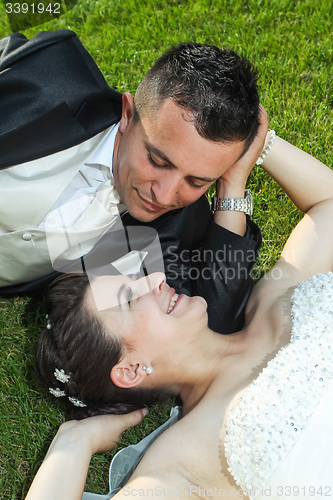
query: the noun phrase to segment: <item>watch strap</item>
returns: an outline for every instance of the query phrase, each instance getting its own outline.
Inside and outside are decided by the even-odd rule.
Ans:
[[[222,198],[216,197],[212,198],[211,203],[211,211],[240,211],[245,213],[251,216],[253,212],[253,200],[251,195],[250,190],[246,189],[244,198]]]

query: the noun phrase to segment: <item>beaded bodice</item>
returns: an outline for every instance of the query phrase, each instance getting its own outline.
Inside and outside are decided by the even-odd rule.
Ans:
[[[258,493],[274,471],[291,450],[302,432],[318,404],[325,395],[325,391],[333,377],[333,272],[325,274],[319,274],[302,283],[295,289],[291,301],[291,315],[293,322],[290,343],[280,349],[277,355],[271,360],[253,383],[245,390],[228,416],[226,427],[225,450],[230,472],[235,480],[248,495],[251,500],[255,499]]]

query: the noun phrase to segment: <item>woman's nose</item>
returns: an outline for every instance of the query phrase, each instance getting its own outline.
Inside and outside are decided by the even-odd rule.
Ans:
[[[161,294],[163,287],[166,282],[166,277],[164,273],[160,272],[156,272],[144,277],[143,277],[138,280],[134,282],[134,287],[137,295],[141,296],[147,293],[152,292],[155,294]]]

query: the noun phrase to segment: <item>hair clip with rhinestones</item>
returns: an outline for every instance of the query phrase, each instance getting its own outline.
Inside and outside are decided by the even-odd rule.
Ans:
[[[63,383],[67,383],[69,380],[70,379],[70,375],[66,375],[65,371],[62,369],[60,370],[56,368],[54,372],[54,375],[57,380]]]
[[[72,397],[68,397],[69,400],[74,406],[79,407],[85,407],[88,406],[81,401],[77,399]]]
[[[61,397],[66,396],[66,395],[65,391],[61,391],[59,388],[53,389],[54,388],[49,388],[49,392],[54,396],[57,397]]]

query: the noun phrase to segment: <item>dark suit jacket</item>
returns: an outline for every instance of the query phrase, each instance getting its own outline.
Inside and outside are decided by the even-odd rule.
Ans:
[[[121,94],[110,88],[91,57],[81,44],[73,31],[62,30],[54,32],[41,32],[29,41],[23,34],[15,33],[0,41],[0,169],[6,168],[49,155],[76,145],[92,137],[118,121],[121,114]]]
[[[0,146],[1,153],[0,169],[6,168],[49,155],[68,148],[87,140],[119,120],[121,115],[121,94],[109,88],[97,66],[79,41],[74,32],[63,30],[54,32],[41,32],[29,41],[21,34],[13,34],[0,41]],[[208,304],[209,326],[220,333],[230,333],[242,328],[244,308],[251,290],[252,283],[249,273],[254,263],[261,244],[261,236],[258,227],[248,219],[247,237],[241,237],[214,224],[207,200],[204,196],[192,205],[166,214],[149,224],[144,224],[127,214],[123,216],[124,225],[149,225],[157,230],[161,243],[168,283],[180,293],[199,294],[205,298]],[[58,273],[53,273],[41,279],[0,289],[0,295],[4,296],[41,291]]]

